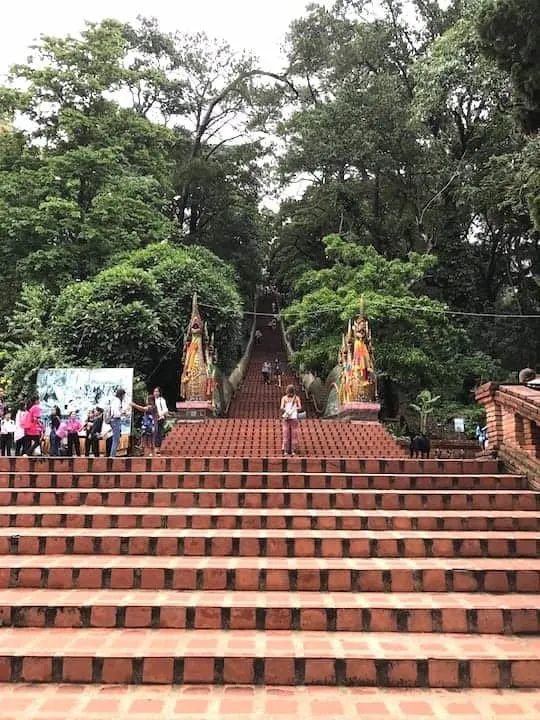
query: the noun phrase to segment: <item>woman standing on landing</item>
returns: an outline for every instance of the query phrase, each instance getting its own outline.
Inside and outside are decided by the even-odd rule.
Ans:
[[[293,385],[288,385],[286,389],[286,394],[282,397],[280,407],[282,418],[282,451],[284,455],[295,455],[295,451],[297,447],[298,425],[298,413],[301,409],[301,403],[300,399],[296,393]]]

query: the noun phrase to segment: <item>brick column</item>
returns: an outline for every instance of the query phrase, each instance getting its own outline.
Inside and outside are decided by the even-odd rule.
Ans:
[[[495,393],[498,388],[498,384],[494,383],[486,383],[478,388],[475,395],[478,402],[484,406],[486,413],[486,424],[488,435],[489,449],[497,449],[503,442],[503,424],[502,407],[495,402]]]

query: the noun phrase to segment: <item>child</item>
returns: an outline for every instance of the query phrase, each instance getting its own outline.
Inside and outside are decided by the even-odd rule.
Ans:
[[[152,456],[154,445],[153,439],[154,435],[154,418],[152,412],[152,406],[148,405],[145,409],[141,423],[141,442],[144,455]]]
[[[10,456],[14,441],[15,423],[11,418],[11,413],[6,410],[0,424],[0,452],[2,456]]]

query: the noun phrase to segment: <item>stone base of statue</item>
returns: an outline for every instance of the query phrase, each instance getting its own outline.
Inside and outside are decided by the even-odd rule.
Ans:
[[[357,401],[355,402],[348,402],[338,406],[337,419],[343,421],[348,421],[352,420],[361,421],[378,421],[381,407],[380,403],[376,402]]]
[[[203,421],[213,416],[213,411],[211,402],[206,400],[192,400],[190,401],[181,401],[176,403],[176,407],[180,422],[181,421]]]

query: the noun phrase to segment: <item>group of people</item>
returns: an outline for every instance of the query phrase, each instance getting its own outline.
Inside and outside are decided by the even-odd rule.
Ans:
[[[122,424],[129,416],[134,408],[142,413],[141,428],[141,445],[145,455],[160,454],[168,408],[160,389],[156,387],[146,400],[145,406],[127,402],[125,390],[119,387],[107,408],[98,407],[92,408],[83,422],[80,418],[77,409],[66,408],[67,412],[63,414],[58,406],[54,407],[50,414],[48,424],[43,421],[39,398],[36,396],[26,403],[21,404],[14,417],[10,409],[4,404],[4,392],[0,387],[0,455],[9,456],[13,453],[17,456],[30,456],[40,452],[48,431],[48,447],[50,456],[81,456],[81,440],[84,440],[84,452],[86,456],[99,457],[101,442],[105,442],[105,454],[111,458],[117,455],[122,433]]]
[[[5,404],[4,390],[0,387],[0,455],[5,456],[10,456],[14,450],[16,455],[31,455],[41,443],[42,428],[41,423],[41,411],[38,397],[33,397],[26,403],[21,403],[15,412]]]
[[[156,387],[151,394],[147,396],[146,405],[139,405],[135,403],[131,403],[131,407],[143,413],[141,424],[141,446],[144,455],[152,456],[153,454],[160,455],[162,442],[164,437],[165,421],[169,413],[166,401],[161,392],[160,388]]]
[[[266,360],[263,362],[261,370],[262,372],[263,384],[268,385],[272,384],[272,379],[277,386],[281,388],[283,371],[282,366],[279,359],[277,358],[272,362]]]

